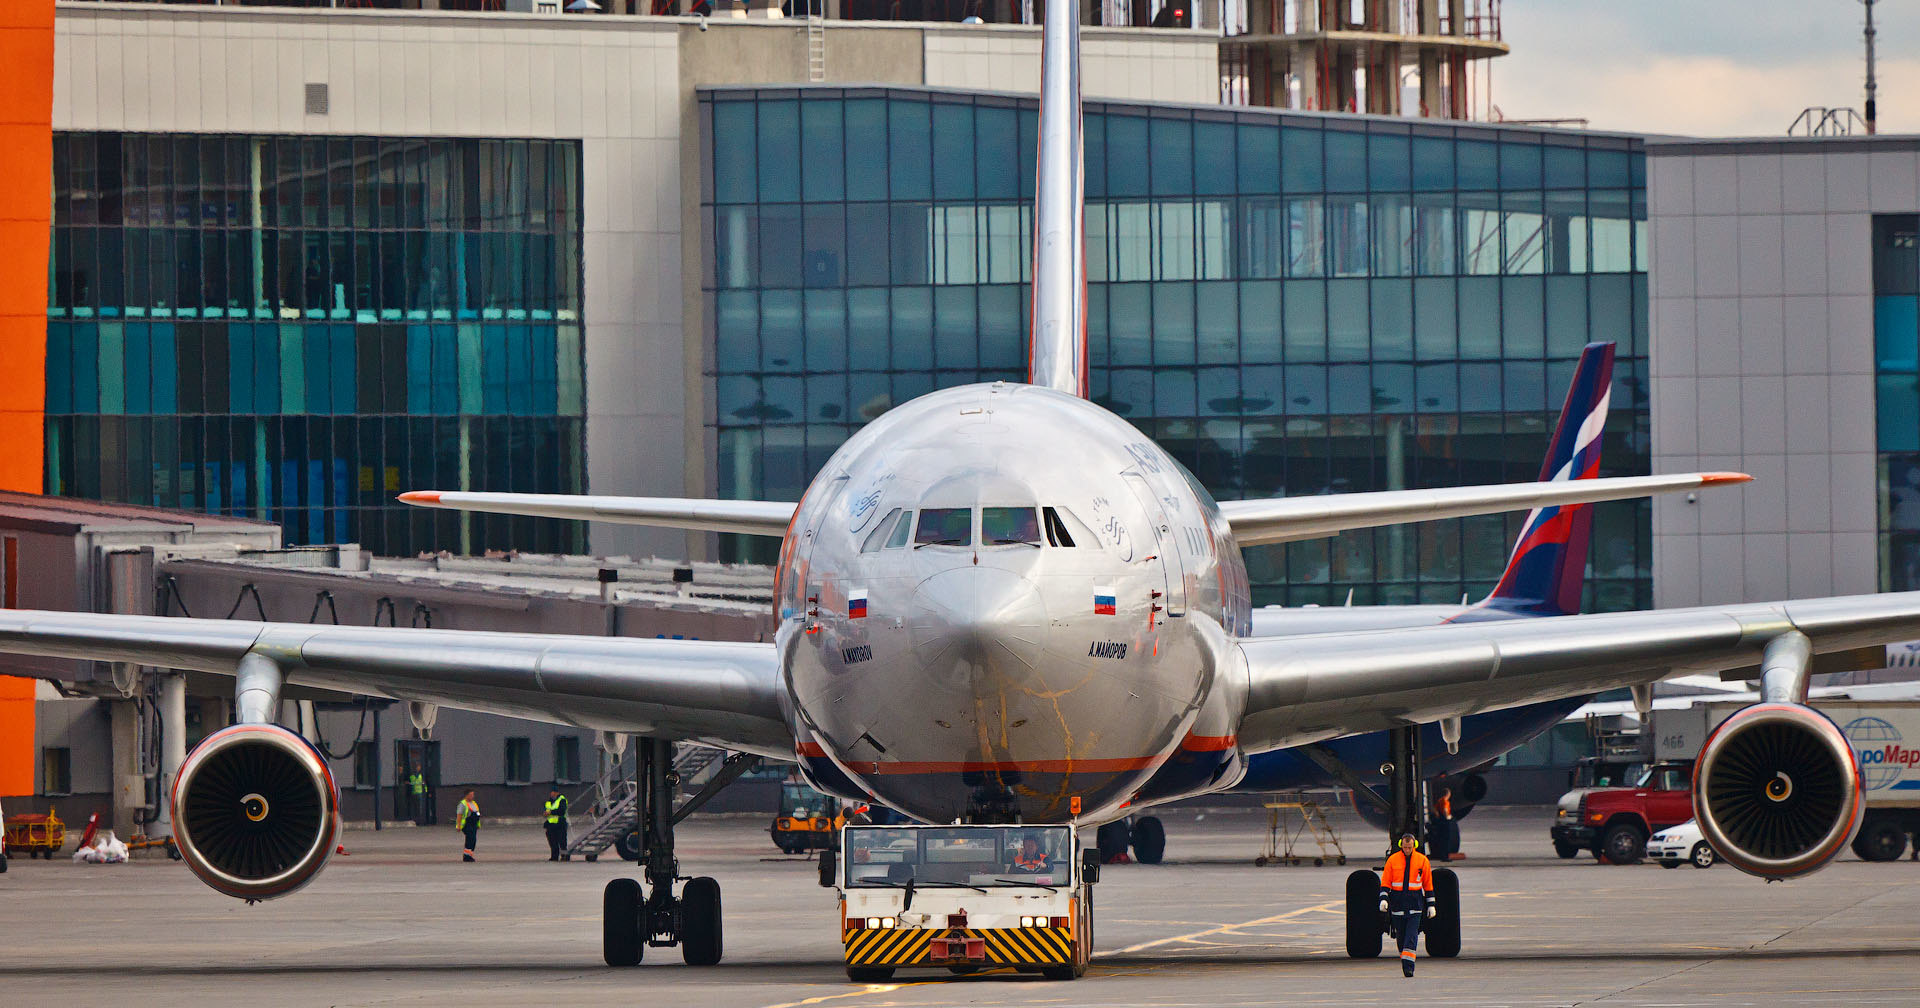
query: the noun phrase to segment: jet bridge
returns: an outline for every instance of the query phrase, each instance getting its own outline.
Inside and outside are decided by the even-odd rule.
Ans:
[[[352,544],[282,548],[279,526],[240,518],[0,492],[0,590],[8,607],[249,620],[749,641],[770,639],[772,571],[766,567],[646,559],[518,554],[376,558]],[[27,730],[18,755],[31,769],[47,746],[71,752],[73,796],[110,794],[115,825],[125,831],[137,825],[153,836],[169,832],[164,797],[186,751],[196,740],[232,721],[232,682],[224,677],[83,661],[0,656],[0,674],[46,679],[67,698],[89,698],[107,708],[107,716],[46,718],[49,738]],[[398,810],[382,809],[381,730],[421,738],[433,732],[437,711],[413,704],[398,725],[378,712],[390,703],[289,687],[279,719],[324,748],[343,786],[343,811],[348,819],[373,819]],[[456,711],[440,724],[453,749],[443,762],[456,780],[488,785],[500,775],[498,749],[509,735],[553,745],[554,727]],[[609,757],[588,755],[572,768],[554,767],[551,779],[563,786],[596,779]],[[372,723],[371,769],[361,742]],[[457,793],[435,797],[448,816]],[[498,783],[546,783],[546,776]]]

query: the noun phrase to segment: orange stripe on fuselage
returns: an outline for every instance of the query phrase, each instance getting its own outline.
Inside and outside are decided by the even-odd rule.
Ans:
[[[1189,733],[1181,742],[1181,749],[1193,752],[1218,752],[1233,749],[1237,744],[1237,736],[1232,734],[1221,736],[1204,736]]]
[[[1143,757],[1039,760],[989,761],[847,762],[847,769],[854,773],[886,776],[900,775],[1005,771],[1018,771],[1040,773],[1119,773],[1155,768],[1165,760],[1165,756]]]

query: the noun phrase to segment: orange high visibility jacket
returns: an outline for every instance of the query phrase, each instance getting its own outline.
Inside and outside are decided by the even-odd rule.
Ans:
[[[1388,857],[1382,876],[1382,889],[1389,892],[1423,890],[1430,894],[1432,890],[1430,860],[1417,850],[1410,852],[1395,852]]]

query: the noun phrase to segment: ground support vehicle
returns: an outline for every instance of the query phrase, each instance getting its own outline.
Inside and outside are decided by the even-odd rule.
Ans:
[[[1659,832],[1648,839],[1647,857],[1668,869],[1676,868],[1683,862],[1691,863],[1696,868],[1709,868],[1720,860],[1706,840],[1696,821],[1689,821]]]
[[[1067,825],[924,826],[849,826],[843,829],[837,871],[821,871],[839,889],[847,974],[852,981],[886,981],[900,968],[945,969],[959,974],[1004,966],[1062,981],[1083,975],[1093,947],[1093,886],[1100,872],[1097,852],[1082,854],[1076,829]]]
[[[22,814],[11,817],[5,824],[5,848],[14,855],[24,850],[28,857],[41,857],[50,859],[64,847],[66,836],[65,826],[51,806],[47,814]]]
[[[1694,816],[1691,785],[1692,763],[1675,761],[1655,764],[1631,787],[1583,789],[1562,796],[1550,834],[1556,850],[1563,858],[1589,849],[1599,861],[1616,864],[1635,864],[1645,857],[1647,838],[1656,832],[1685,822]]]
[[[832,849],[838,840],[837,831],[845,820],[839,800],[819,792],[798,780],[790,780],[782,783],[778,813],[770,828],[773,843],[783,852],[789,854]]]
[[[1890,862],[1911,851],[1920,860],[1920,847],[1910,847],[1910,836],[1920,835],[1920,702],[1819,700],[1810,705],[1833,721],[1851,745],[1860,770],[1866,807],[1860,826],[1851,843],[1853,853],[1865,861]],[[1708,702],[1685,710],[1654,711],[1656,755],[1691,749],[1695,752],[1726,718],[1740,709],[1742,702]]]

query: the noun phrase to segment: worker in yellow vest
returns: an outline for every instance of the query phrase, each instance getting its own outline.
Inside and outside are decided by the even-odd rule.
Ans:
[[[481,815],[475,796],[475,791],[470,789],[466,793],[458,805],[454,824],[464,835],[463,862],[475,862],[474,854]]]
[[[563,859],[567,845],[567,814],[568,800],[557,789],[553,787],[545,804],[545,829],[550,852],[549,861],[559,861]]]

